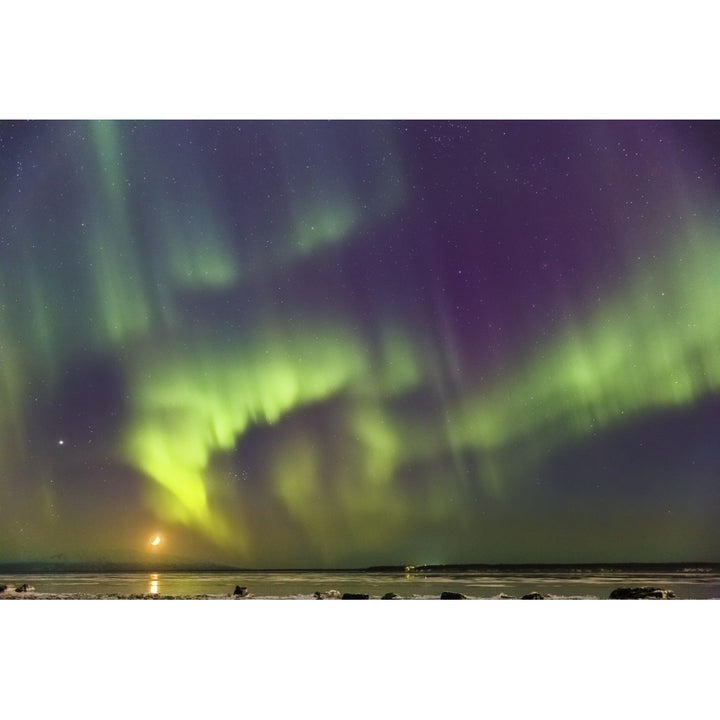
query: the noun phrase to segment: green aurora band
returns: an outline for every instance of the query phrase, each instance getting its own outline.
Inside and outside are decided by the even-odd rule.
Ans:
[[[243,434],[254,425],[273,425],[305,406],[343,395],[350,405],[345,411],[360,452],[360,464],[350,478],[338,477],[338,495],[329,502],[327,486],[320,488],[317,437],[294,437],[269,470],[275,495],[293,517],[299,519],[319,547],[329,528],[324,513],[337,513],[347,532],[372,518],[379,544],[401,524],[407,499],[393,490],[398,471],[422,458],[441,456],[449,443],[458,454],[469,449],[479,455],[485,474],[477,478],[492,495],[501,495],[506,482],[517,481],[511,464],[503,460],[505,449],[522,447],[523,466],[531,465],[533,452],[548,452],[578,436],[589,435],[659,408],[689,405],[720,389],[720,326],[716,323],[717,280],[720,275],[720,233],[715,229],[692,228],[677,250],[642,272],[580,325],[573,325],[523,360],[514,372],[445,408],[447,421],[439,428],[437,418],[394,413],[388,398],[410,392],[434,379],[427,349],[390,327],[385,333],[384,362],[374,367],[366,349],[373,343],[339,324],[296,328],[269,323],[266,330],[238,344],[214,348],[210,341],[197,341],[189,352],[159,352],[156,361],[144,356],[139,363],[132,396],[137,397],[126,445],[129,460],[168,492],[149,494],[157,512],[166,520],[194,525],[219,544],[252,556],[252,538],[243,533],[242,497],[228,498],[218,494],[209,468],[213,454],[232,451]],[[227,517],[222,507],[234,508]]]

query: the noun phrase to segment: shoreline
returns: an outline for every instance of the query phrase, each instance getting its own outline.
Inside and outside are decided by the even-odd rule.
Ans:
[[[415,594],[403,596],[390,592],[384,594],[354,593],[341,593],[336,590],[321,592],[278,595],[256,595],[252,593],[236,594],[200,594],[178,595],[162,593],[88,593],[84,592],[70,593],[39,592],[35,589],[27,590],[18,590],[12,585],[0,593],[0,600],[61,600],[119,600],[123,601],[150,600],[230,601],[245,600],[305,600],[309,601],[322,600],[442,600],[450,599],[463,600],[576,600],[637,599],[692,599],[690,598],[678,598],[673,591],[654,587],[618,588],[608,596],[603,597],[591,595],[557,595],[550,593],[542,594],[536,591],[517,596],[501,593],[490,595],[474,596],[452,591],[444,591],[439,594]]]

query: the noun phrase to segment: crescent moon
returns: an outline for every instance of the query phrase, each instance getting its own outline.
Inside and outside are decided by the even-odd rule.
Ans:
[[[156,546],[160,543],[161,540],[159,535],[158,535],[151,541],[151,545]]]

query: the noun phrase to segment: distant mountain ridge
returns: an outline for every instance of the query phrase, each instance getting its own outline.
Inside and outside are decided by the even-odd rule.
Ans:
[[[607,571],[650,572],[663,571],[684,572],[682,571],[717,572],[720,568],[720,563],[707,561],[695,562],[621,562],[599,563],[519,563],[497,564],[449,564],[439,565],[375,566],[367,568],[365,572],[386,573],[434,574],[493,573],[518,573],[529,574],[555,572],[562,573],[583,573]]]

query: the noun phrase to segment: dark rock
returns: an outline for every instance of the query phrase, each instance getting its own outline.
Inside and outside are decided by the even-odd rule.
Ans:
[[[0,593],[5,592],[6,588],[7,590],[7,585],[3,584],[0,584]]]
[[[528,594],[522,596],[521,599],[526,600],[541,600],[545,599],[543,595],[535,591]]]
[[[369,599],[369,595],[367,594],[351,593],[344,593],[341,599],[345,600],[346,599]]]
[[[237,596],[244,597],[248,595],[247,587],[243,587],[237,586],[236,587],[233,593],[233,596]]]
[[[440,599],[468,599],[465,595],[455,592],[445,591],[441,593]]]
[[[384,600],[396,599],[400,596],[392,592],[387,592],[389,593],[384,594],[381,599]]]
[[[610,599],[667,599],[676,597],[672,590],[650,587],[637,587],[633,588],[625,587],[614,589],[610,594]]]
[[[25,583],[15,588],[15,592],[19,593],[23,593],[28,592],[34,589],[29,585]]]

